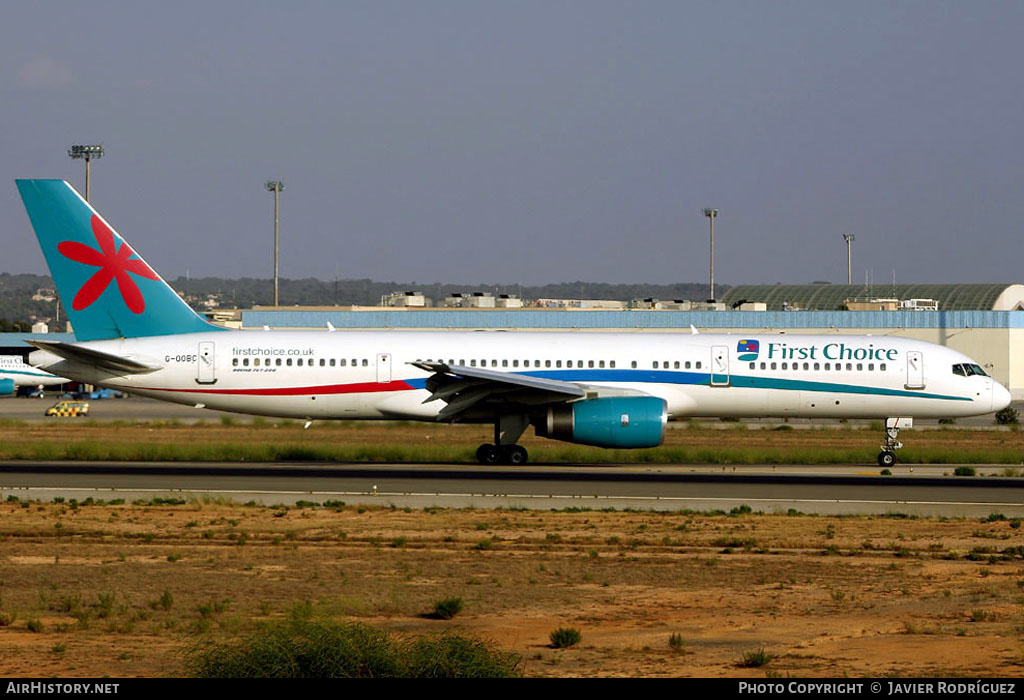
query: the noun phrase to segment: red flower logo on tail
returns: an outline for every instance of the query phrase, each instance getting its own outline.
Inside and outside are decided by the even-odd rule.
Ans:
[[[145,309],[145,301],[138,286],[128,272],[152,280],[159,280],[158,276],[141,258],[130,259],[135,253],[126,242],[122,242],[120,249],[116,248],[113,232],[95,213],[91,219],[91,226],[99,247],[99,251],[74,241],[65,241],[58,244],[57,248],[60,253],[69,259],[83,264],[100,268],[81,288],[73,299],[72,308],[77,311],[87,308],[101,296],[112,280],[116,279],[119,291],[127,307],[135,314],[141,314]]]

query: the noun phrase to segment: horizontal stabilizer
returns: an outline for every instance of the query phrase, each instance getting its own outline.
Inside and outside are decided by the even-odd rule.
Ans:
[[[162,368],[148,365],[126,358],[72,344],[57,341],[37,340],[25,340],[25,342],[34,346],[39,349],[53,354],[63,358],[71,363],[90,366],[118,375],[133,374],[149,374]]]

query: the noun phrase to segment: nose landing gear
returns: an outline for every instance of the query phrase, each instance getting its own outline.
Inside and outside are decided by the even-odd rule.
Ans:
[[[879,466],[885,468],[890,467],[896,462],[895,451],[903,447],[903,445],[898,439],[898,435],[901,428],[909,429],[912,428],[912,418],[897,418],[886,418],[885,425],[885,441],[877,458]]]

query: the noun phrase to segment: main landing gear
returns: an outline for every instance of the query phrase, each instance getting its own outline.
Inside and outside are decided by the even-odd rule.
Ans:
[[[495,444],[484,444],[479,447],[476,454],[479,463],[487,465],[503,464],[520,465],[525,464],[528,460],[528,453],[525,448],[514,443],[519,439],[530,423],[528,414],[504,414],[496,417],[495,422]]]
[[[902,448],[903,444],[898,441],[898,435],[901,428],[911,429],[912,425],[912,418],[886,418],[885,425],[885,441],[877,458],[879,466],[885,468],[892,467],[896,460],[895,451]]]

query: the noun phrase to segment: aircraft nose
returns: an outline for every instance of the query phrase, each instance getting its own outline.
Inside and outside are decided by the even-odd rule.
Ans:
[[[1011,394],[1001,383],[993,381],[992,394],[992,411],[995,412],[1003,409],[1010,405],[1011,401]]]

